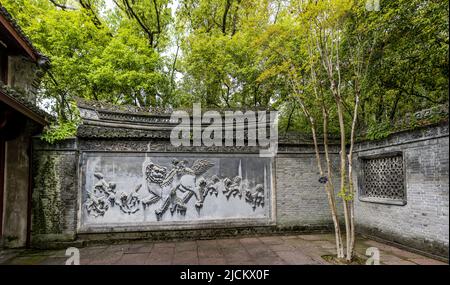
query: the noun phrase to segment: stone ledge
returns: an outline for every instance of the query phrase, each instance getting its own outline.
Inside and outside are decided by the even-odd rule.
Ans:
[[[360,195],[359,200],[359,201],[363,202],[372,203],[383,204],[390,205],[405,206],[407,203],[406,199],[404,200],[387,199],[383,198],[371,197],[361,197]]]
[[[159,241],[176,241],[202,239],[216,239],[234,237],[242,237],[255,236],[263,234],[278,235],[289,233],[307,234],[314,233],[330,233],[332,230],[332,224],[311,224],[307,225],[283,226],[247,227],[198,229],[194,230],[172,230],[122,233],[83,234],[79,234],[76,240],[68,241],[58,241],[42,240],[31,244],[33,248],[50,249],[63,249],[71,246],[80,247],[102,244],[112,244],[138,240]]]

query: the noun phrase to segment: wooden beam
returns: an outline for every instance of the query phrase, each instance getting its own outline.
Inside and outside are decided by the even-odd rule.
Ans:
[[[21,113],[27,117],[43,126],[47,124],[47,120],[43,117],[36,113],[32,110],[13,98],[5,94],[0,90],[0,102],[2,102],[9,106],[15,110]]]

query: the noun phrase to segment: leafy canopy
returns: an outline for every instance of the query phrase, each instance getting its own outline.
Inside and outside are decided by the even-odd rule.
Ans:
[[[448,102],[448,0],[439,1],[415,0],[380,1],[380,11],[367,11],[365,0],[328,0],[314,1],[284,0],[95,0],[3,0],[2,3],[13,15],[37,48],[51,59],[51,69],[42,82],[42,97],[53,102],[52,106],[63,122],[76,120],[70,101],[76,97],[107,101],[116,104],[132,104],[142,106],[157,106],[187,107],[195,101],[210,107],[274,107],[281,111],[280,131],[307,130],[307,121],[302,114],[296,96],[302,95],[315,117],[320,116],[321,110],[317,108],[315,92],[322,92],[324,102],[329,108],[331,134],[337,132],[336,111],[328,101],[330,89],[326,71],[321,64],[316,46],[317,30],[327,34],[333,26],[339,33],[340,43],[338,53],[346,120],[350,121],[355,92],[360,92],[361,100],[357,128],[375,138],[389,133],[394,122],[409,113]],[[311,77],[311,66],[316,71]]]

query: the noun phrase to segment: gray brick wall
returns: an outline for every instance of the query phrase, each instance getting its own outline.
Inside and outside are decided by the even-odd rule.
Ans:
[[[276,214],[277,225],[282,227],[289,226],[299,226],[303,227],[307,226],[322,225],[332,226],[331,214],[324,186],[317,181],[320,177],[313,147],[309,146],[281,149],[276,158]],[[335,177],[338,176],[337,168],[338,170],[337,153],[333,153],[333,170],[335,173]],[[335,181],[335,186],[337,185],[337,181]],[[340,204],[338,200],[338,208]],[[323,165],[325,168],[325,161]]]
[[[396,134],[380,141],[364,142],[357,144],[354,164],[355,170],[355,182],[358,187],[358,170],[360,166],[359,157],[402,151],[404,158],[407,202],[405,206],[381,204],[360,201],[358,195],[355,203],[357,231],[440,255],[448,255],[449,227],[449,207],[448,186],[449,180],[448,125],[441,125],[418,130]],[[187,152],[180,149],[171,149],[167,142],[155,140],[149,141],[101,140],[86,140],[70,140],[65,144],[49,146],[36,140],[34,157],[35,165],[33,203],[33,239],[53,240],[73,238],[76,230],[78,197],[78,151],[88,150],[125,151],[156,151],[165,152],[174,151]],[[268,231],[283,228],[291,228],[305,230],[331,228],[332,223],[326,195],[323,185],[318,182],[319,176],[313,146],[306,144],[280,145],[274,168],[276,227],[267,226]],[[338,177],[338,150],[331,148],[335,177]],[[50,209],[43,207],[42,198],[56,201]],[[194,148],[188,152],[201,152],[204,150]],[[337,198],[339,210],[343,210],[339,198]],[[212,152],[225,150],[215,149],[207,149]],[[241,149],[228,152],[241,153]],[[336,187],[339,181],[334,181]]]
[[[448,125],[441,125],[408,132],[396,134],[384,140],[376,142],[366,142],[358,145],[354,163],[356,168],[360,168],[358,157],[368,156],[400,151],[404,158],[406,197],[406,205],[402,206],[367,202],[357,199],[355,205],[355,214],[358,231],[367,234],[379,237],[394,242],[439,255],[447,256],[449,243],[449,150]]]

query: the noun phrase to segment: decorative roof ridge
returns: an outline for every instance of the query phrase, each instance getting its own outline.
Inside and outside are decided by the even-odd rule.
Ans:
[[[108,102],[103,101],[89,100],[78,97],[75,99],[79,108],[94,110],[98,112],[105,113],[123,113],[128,115],[145,116],[170,116],[173,112],[178,111],[185,111],[189,114],[192,114],[193,112],[192,108],[180,108],[153,106],[145,107],[141,107],[127,104],[119,105]],[[275,111],[274,109],[258,108],[206,108],[202,107],[202,113],[206,111],[219,111],[217,112],[234,111],[232,112],[240,111],[244,113],[247,111]]]
[[[174,111],[168,108],[154,107],[149,107],[147,108],[124,104],[120,105],[114,104],[109,102],[93,100],[83,99],[85,98],[76,97],[75,100],[79,108],[94,110],[99,112],[106,113],[124,113],[130,115],[142,115],[146,116],[157,115],[165,115],[169,116]]]

